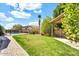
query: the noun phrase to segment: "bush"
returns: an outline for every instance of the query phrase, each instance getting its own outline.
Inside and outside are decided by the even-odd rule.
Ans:
[[[34,34],[38,34],[39,32],[39,30],[35,28],[32,28],[31,33]]]
[[[57,17],[59,15],[64,12],[64,7],[65,3],[61,3],[63,4],[59,3],[56,7],[54,11],[53,12],[53,18]]]
[[[62,23],[64,28],[64,32],[65,32],[67,38],[71,40],[74,40],[75,42],[79,41],[79,4],[78,3],[76,4],[70,3],[72,4],[67,4],[65,5],[64,14],[64,19]]]
[[[28,30],[28,33],[33,34],[38,34],[39,32],[39,28],[37,26],[34,26],[30,27],[26,30]]]
[[[4,29],[0,24],[0,36],[3,36],[4,34]]]
[[[43,21],[42,23],[41,30],[42,35],[51,35],[51,24],[48,22],[52,19],[51,18],[47,16]]]

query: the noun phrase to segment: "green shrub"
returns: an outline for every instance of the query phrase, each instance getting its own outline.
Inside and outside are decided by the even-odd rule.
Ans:
[[[5,31],[4,29],[0,24],[0,36],[4,35]]]
[[[51,24],[48,22],[52,19],[51,18],[47,16],[43,21],[42,23],[41,30],[42,35],[51,35]]]
[[[64,7],[65,3],[60,4],[62,3],[58,4],[53,12],[53,18],[57,17],[59,15],[64,12]]]
[[[77,3],[73,4],[75,3],[70,3],[72,4],[65,4],[64,15],[64,19],[62,23],[64,28],[64,32],[65,32],[67,38],[71,40],[74,40],[75,42],[79,41],[79,4]]]
[[[29,27],[28,30],[30,34],[38,34],[39,33],[39,29],[38,26],[31,26],[33,27]]]

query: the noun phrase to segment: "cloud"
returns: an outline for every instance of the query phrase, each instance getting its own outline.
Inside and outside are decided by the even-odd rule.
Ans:
[[[30,10],[40,9],[42,4],[38,3],[25,3],[27,4],[23,3],[25,4],[20,3],[19,6],[20,9],[23,10],[25,9]]]
[[[11,17],[7,17],[5,14],[6,13],[0,13],[0,20],[1,22],[0,23],[3,27],[4,25],[4,28],[8,29],[12,28],[12,26],[16,23],[12,23],[14,20],[15,19]]]
[[[35,22],[29,22],[28,25],[30,25],[39,26],[38,21],[33,21]],[[43,19],[41,19],[41,24],[39,25],[42,25]]]
[[[17,9],[18,5],[18,3],[7,3],[5,4],[13,7],[15,8],[13,9]]]
[[[38,26],[38,22],[36,20],[35,22],[31,22],[27,25],[31,25]]]
[[[41,13],[42,12],[41,8],[40,10],[34,10],[34,13]]]
[[[4,13],[0,13],[0,20],[4,21],[1,19],[6,19],[7,17]]]
[[[20,11],[27,10],[31,10],[40,9],[42,5],[41,3],[7,3],[7,5],[13,6],[15,9]]]
[[[15,20],[11,17],[7,18],[4,20],[7,22],[13,22]]]
[[[5,29],[10,29],[16,24],[18,23],[8,23],[5,27]]]
[[[17,11],[11,11],[11,14],[16,18],[28,18],[32,15],[29,13],[28,13]]]
[[[0,13],[0,21],[5,22],[11,22],[15,20],[11,17],[8,17],[4,14],[6,13]]]

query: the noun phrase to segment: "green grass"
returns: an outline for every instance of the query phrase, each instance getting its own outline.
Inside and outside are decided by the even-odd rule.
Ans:
[[[35,56],[79,56],[79,51],[63,43],[59,41],[58,41],[52,37],[48,37],[39,35],[31,35],[27,34],[29,35],[19,35],[13,36],[15,39],[24,49],[26,51],[30,54],[28,55]]]

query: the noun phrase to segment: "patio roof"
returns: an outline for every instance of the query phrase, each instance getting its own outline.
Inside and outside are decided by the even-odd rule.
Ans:
[[[63,16],[64,18],[64,13],[61,13],[60,15],[50,21],[50,23],[56,24],[57,23],[61,23],[62,21]]]

